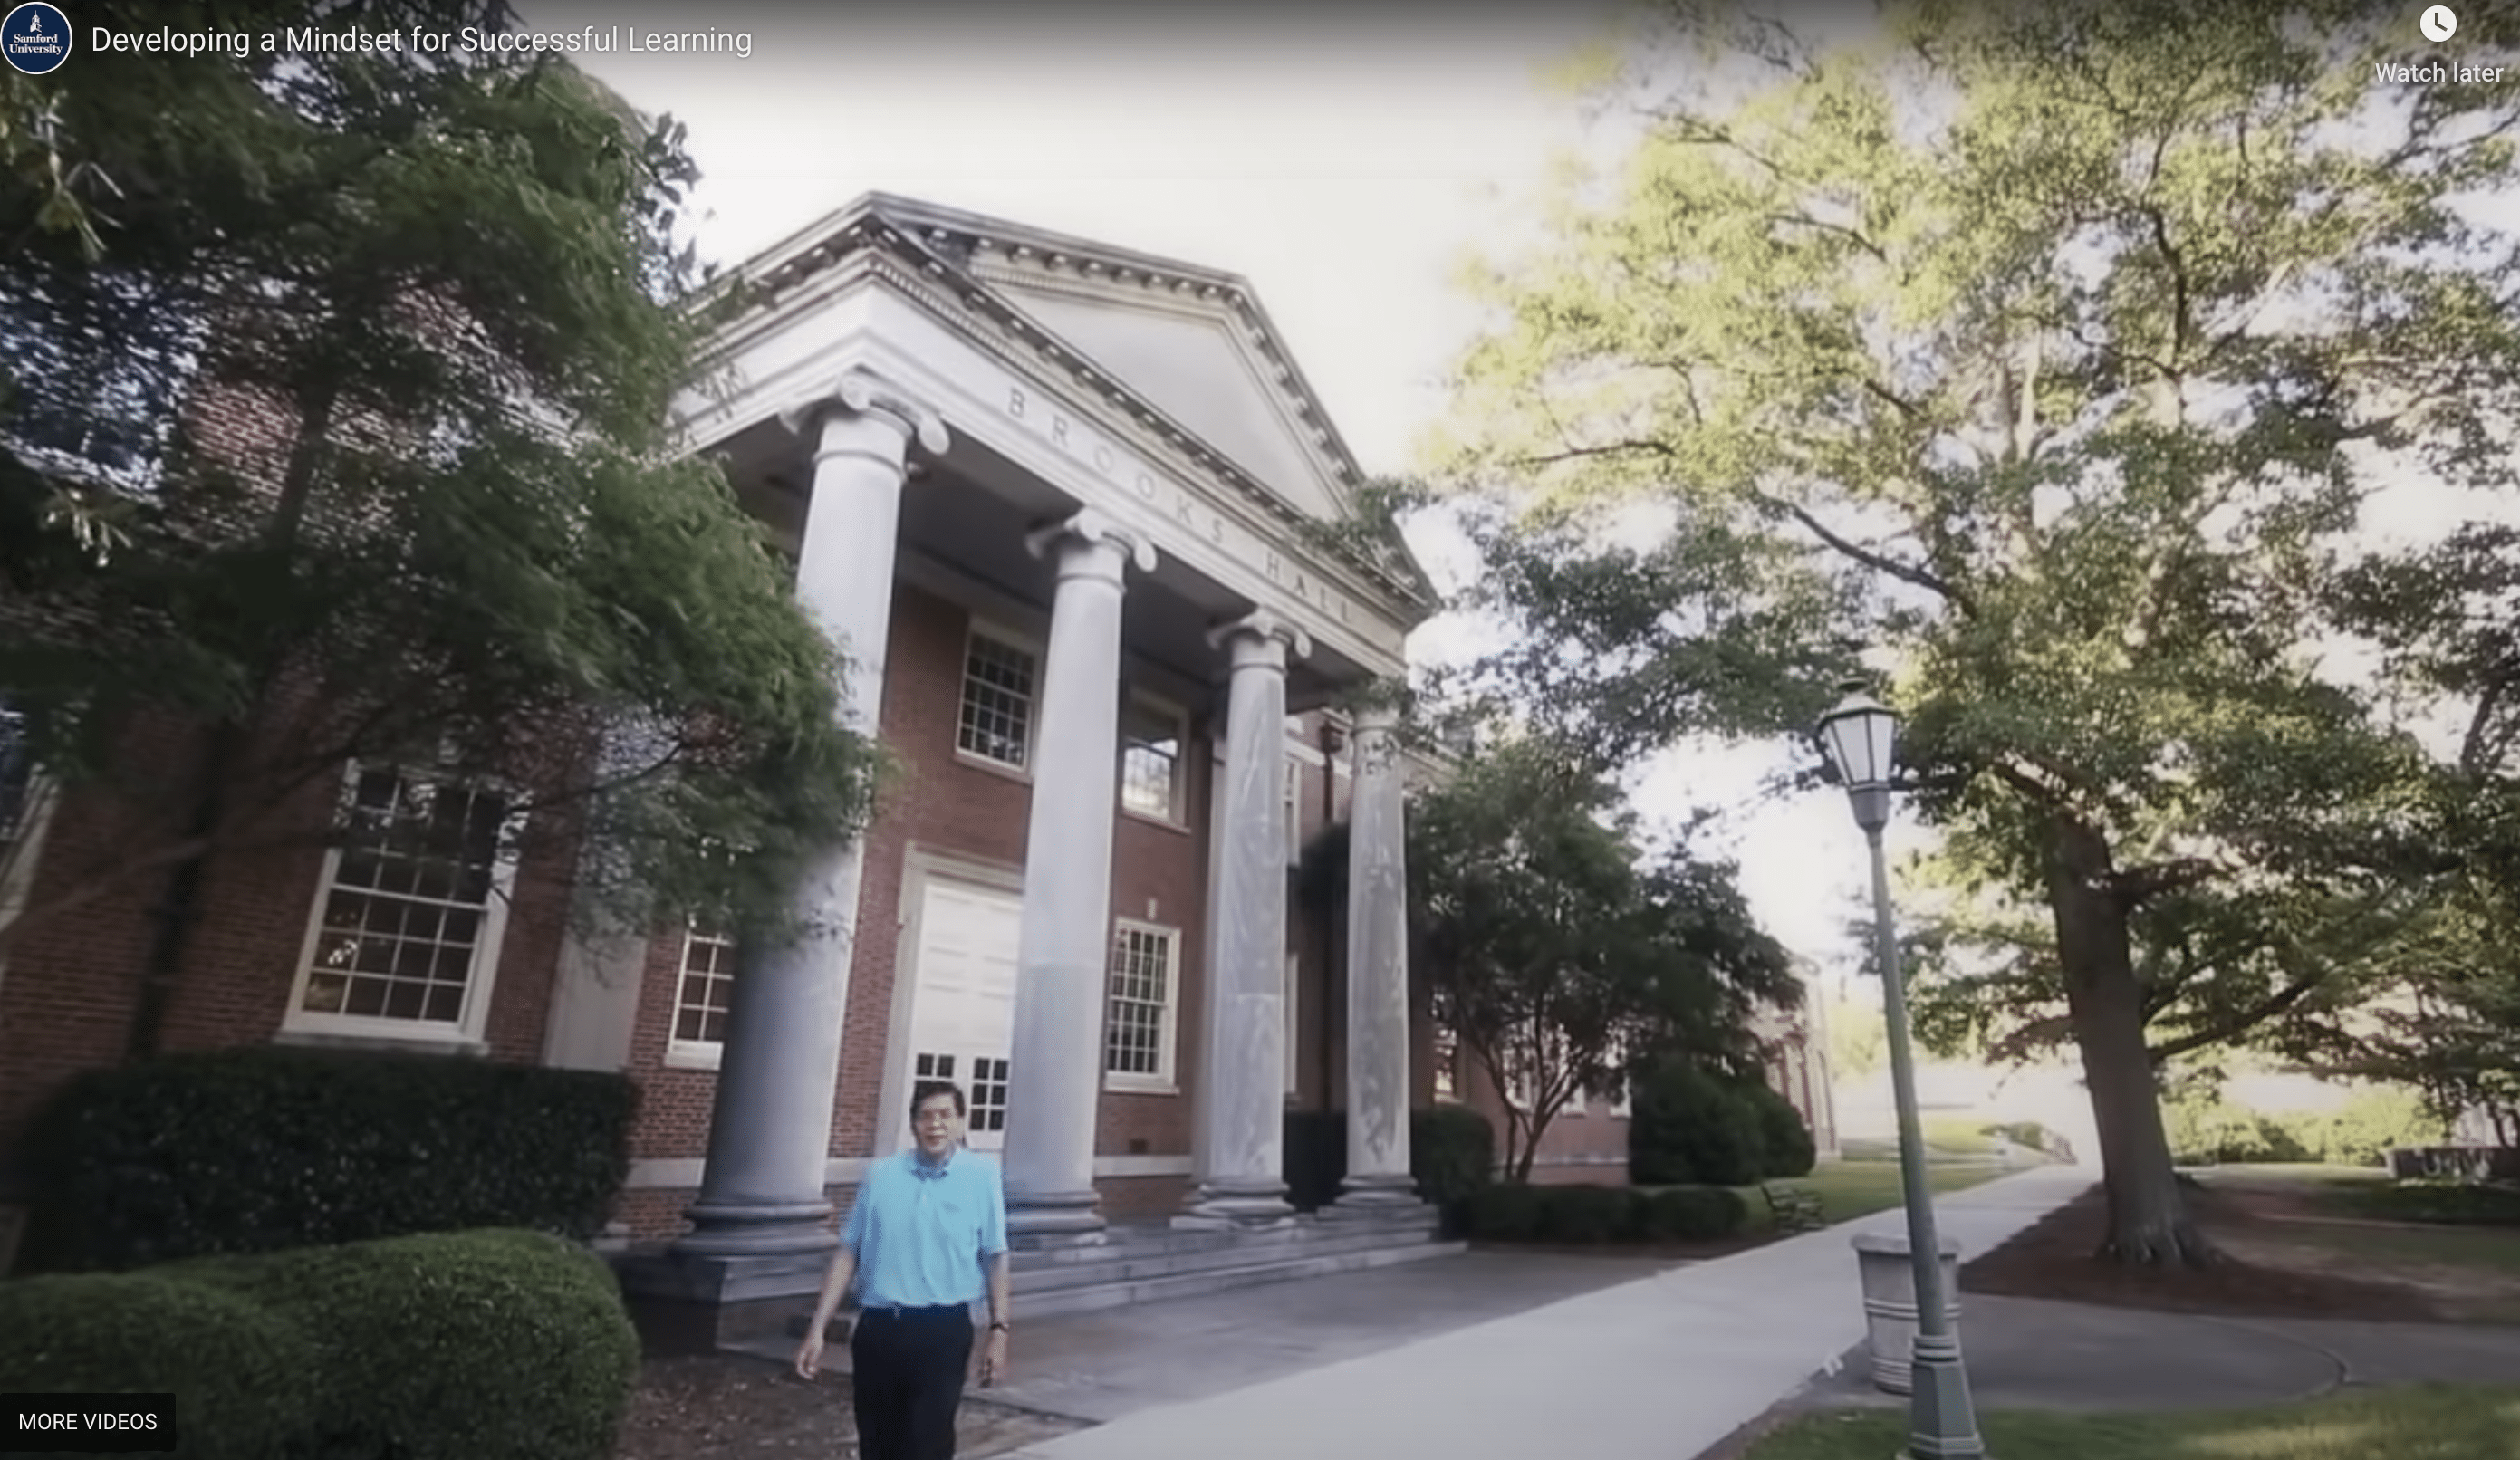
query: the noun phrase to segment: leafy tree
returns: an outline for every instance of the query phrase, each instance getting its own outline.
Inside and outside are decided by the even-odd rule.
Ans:
[[[68,77],[10,93],[9,126],[46,114],[111,190],[97,215],[101,255],[76,227],[39,227],[59,198],[41,148],[0,170],[0,370],[12,386],[0,423],[0,685],[45,773],[120,816],[112,850],[0,931],[0,949],[112,891],[166,879],[165,914],[131,1042],[150,1046],[209,859],[255,856],[339,834],[320,814],[348,760],[413,763],[445,779],[506,783],[528,836],[593,848],[578,865],[590,907],[647,924],[683,915],[768,931],[798,863],[857,825],[867,807],[870,748],[837,726],[834,653],[788,593],[786,572],[714,465],[687,458],[668,434],[672,406],[718,307],[676,236],[677,207],[694,175],[675,125],[638,122],[615,98],[557,61],[406,51],[213,57],[88,53]],[[504,8],[462,0],[356,5],[246,4],[222,11],[222,26],[499,26]],[[67,492],[116,536],[45,529]]]
[[[1886,1030],[1877,1007],[1840,995],[1831,998],[1825,1012],[1829,1061],[1832,1071],[1849,1078],[1862,1079],[1882,1068],[1886,1062]]]
[[[1440,782],[1413,794],[1408,816],[1413,967],[1442,1021],[1508,1100],[1503,1157],[1510,1180],[1527,1180],[1540,1139],[1558,1113],[1582,1092],[1616,1096],[1636,1069],[1668,1056],[1683,1056],[1723,1070],[1757,1067],[1752,1021],[1761,1007],[1789,1007],[1801,993],[1786,951],[1755,924],[1727,865],[1698,861],[1680,849],[1645,850],[1616,787],[1559,747],[1536,738],[1508,738],[1455,762]],[[1335,909],[1330,890],[1344,881],[1345,839],[1330,836],[1309,849],[1303,884],[1307,906],[1317,918]]]
[[[2154,917],[2244,930],[2249,956],[2197,964],[2174,1040],[2278,993],[2303,974],[2263,925],[2306,907],[2349,918],[2425,859],[2402,814],[2424,754],[2318,655],[2366,502],[2396,473],[2419,472],[2440,490],[2509,486],[2504,428],[2520,399],[2510,248],[2460,204],[2511,182],[2514,82],[2379,84],[2372,64],[2402,59],[2403,25],[2337,4],[2049,6],[1929,2],[1893,9],[1872,35],[1821,47],[1773,22],[1731,36],[1716,12],[1679,17],[1684,40],[1729,57],[1692,95],[1646,75],[1651,121],[1622,174],[1570,191],[1547,249],[1475,279],[1498,323],[1464,357],[1443,474],[1528,500],[1542,538],[1599,542],[1607,506],[1659,504],[1661,536],[1529,574],[1521,608],[1560,685],[1550,702],[1634,745],[1696,728],[1800,729],[1822,696],[1810,671],[1864,644],[1895,663],[1911,804],[1940,832],[1951,884],[2040,909],[2045,927],[2015,929],[2048,965],[2093,1100],[2111,1217],[2103,1256],[2142,1263],[2209,1261],[2173,1175],[2155,1089],[2142,965]],[[1802,624],[1802,647],[1773,655],[1774,631]],[[2479,14],[2484,44],[2508,41],[2506,19]]]
[[[2327,1048],[2337,1069],[2406,1084],[2425,1092],[2444,1119],[2478,1114],[2500,1144],[2520,1144],[2520,962],[2510,936],[2520,924],[2520,529],[2501,523],[2474,523],[2437,543],[2368,558],[2341,581],[2336,597],[2345,622],[2381,652],[2381,678],[2396,694],[2436,709],[2456,730],[2456,753],[2437,770],[2421,817],[2438,860],[2425,905],[2374,969],[2375,999],[2368,1016],[2335,1032]]]

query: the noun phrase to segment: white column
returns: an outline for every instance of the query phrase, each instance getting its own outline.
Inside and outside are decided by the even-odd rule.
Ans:
[[[1410,1022],[1405,838],[1405,786],[1396,733],[1397,712],[1386,705],[1359,709],[1350,742],[1354,761],[1349,817],[1350,854],[1347,942],[1347,1172],[1334,1212],[1369,1215],[1418,1208],[1411,1173],[1409,1051]]]
[[[1032,776],[1003,1166],[1011,1234],[1028,1246],[1098,1243],[1103,1224],[1093,1180],[1107,975],[1112,934],[1110,876],[1118,790],[1121,619],[1125,568],[1134,560],[1143,572],[1154,567],[1152,549],[1090,510],[1031,535],[1034,553],[1054,556],[1058,571]]]
[[[1200,1178],[1176,1225],[1255,1227],[1283,1224],[1293,1214],[1284,1197],[1282,1148],[1284,1075],[1282,1011],[1287,884],[1283,795],[1287,653],[1309,654],[1310,642],[1301,631],[1263,611],[1213,632],[1210,641],[1229,646],[1232,657],[1224,815],[1211,828],[1216,895],[1209,907],[1214,956],[1206,972],[1206,1024],[1198,1119]]]
[[[851,837],[810,861],[793,894],[800,933],[782,944],[748,942],[739,950],[700,1196],[685,1213],[695,1228],[674,1246],[696,1256],[762,1255],[826,1250],[835,1242],[824,1191],[863,863],[863,840]],[[941,454],[949,438],[935,414],[870,376],[853,371],[829,395],[795,408],[783,418],[791,430],[816,435],[812,492],[796,577],[797,597],[844,655],[838,720],[847,729],[871,737],[878,731],[892,597],[900,499],[911,442]]]

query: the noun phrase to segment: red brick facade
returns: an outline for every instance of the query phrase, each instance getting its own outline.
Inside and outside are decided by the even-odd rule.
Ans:
[[[912,849],[1020,873],[1030,791],[1022,775],[959,754],[955,742],[968,611],[907,584],[897,592],[879,730],[900,774],[887,782],[871,830],[831,1148],[833,1158],[864,1158],[877,1149],[878,1109],[900,962],[905,871]],[[1184,746],[1183,826],[1122,814],[1114,831],[1113,913],[1179,929],[1173,1095],[1105,1091],[1096,1146],[1102,1156],[1177,1158],[1164,1175],[1119,1174],[1101,1181],[1109,1216],[1152,1216],[1178,1208],[1185,1191],[1201,1040],[1206,824],[1213,747],[1195,737]],[[120,1059],[153,927],[149,911],[163,879],[152,876],[31,932],[0,970],[0,1152],[14,1147],[29,1114],[72,1073]],[[221,857],[209,868],[161,1043],[171,1049],[263,1042],[280,1037],[324,875],[325,853],[303,849],[282,855]],[[686,937],[678,930],[650,941],[626,1067],[643,1090],[633,1151],[638,1172],[616,1217],[634,1239],[678,1233],[692,1186],[648,1184],[664,1162],[679,1175],[704,1155],[716,1074],[667,1057]],[[528,1063],[542,1058],[565,923],[564,844],[537,837],[518,870],[483,1038],[490,1057]],[[96,794],[68,796],[52,814],[26,906],[54,900],[117,834],[112,809]],[[318,825],[338,785],[314,786],[294,813]],[[153,754],[180,755],[184,738],[169,736]]]

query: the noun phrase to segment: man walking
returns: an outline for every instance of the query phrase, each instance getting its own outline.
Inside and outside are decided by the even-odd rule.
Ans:
[[[855,1195],[806,1336],[795,1356],[795,1371],[810,1381],[819,1369],[827,1326],[855,1277],[861,1297],[850,1342],[854,1413],[861,1460],[952,1460],[956,1450],[955,1426],[972,1348],[971,1305],[985,1292],[991,1319],[979,1368],[979,1384],[988,1388],[1006,1372],[1010,1298],[1007,1223],[1001,1172],[994,1162],[961,1147],[968,1108],[962,1088],[944,1082],[921,1082],[913,1092],[914,1149],[873,1164]]]

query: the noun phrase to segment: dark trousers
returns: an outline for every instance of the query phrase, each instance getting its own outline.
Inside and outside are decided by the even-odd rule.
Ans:
[[[853,1406],[861,1460],[953,1460],[956,1450],[956,1416],[963,1394],[974,1337],[968,1308],[960,1305],[940,1307],[863,1309],[858,1316],[851,1334]]]

